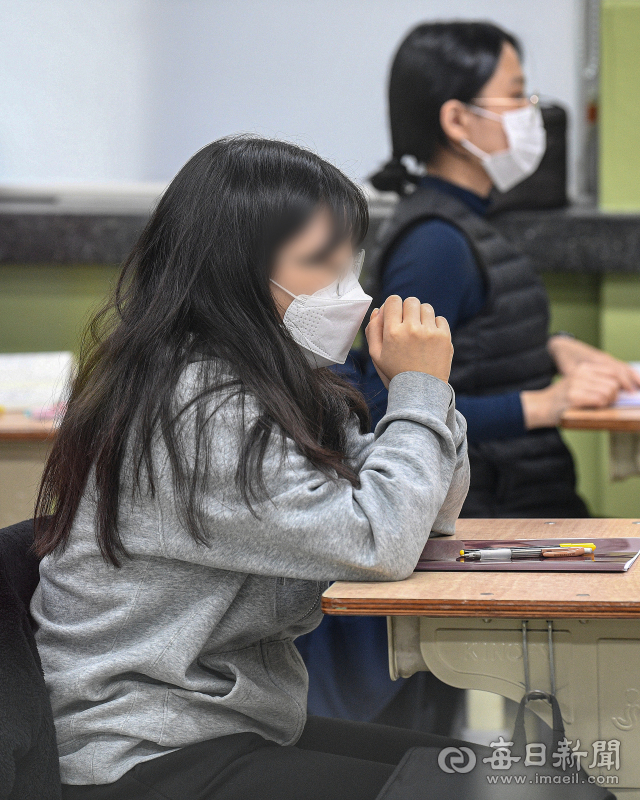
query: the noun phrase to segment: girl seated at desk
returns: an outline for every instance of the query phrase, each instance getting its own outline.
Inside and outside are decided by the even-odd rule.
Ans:
[[[325,367],[344,360],[371,301],[358,284],[359,261],[353,254],[366,231],[369,213],[362,192],[334,167],[308,151],[280,142],[240,136],[214,142],[195,154],[170,185],[123,269],[113,300],[92,322],[66,412],[45,471],[38,506],[37,550],[42,557],[41,580],[32,602],[38,645],[54,711],[65,800],[287,798],[373,800],[408,747],[450,741],[420,733],[306,717],[307,674],[293,639],[319,625],[321,593],[331,580],[395,580],[409,576],[431,531],[452,533],[469,484],[464,424],[447,381],[453,352],[447,323],[427,304],[392,296],[373,316],[367,330],[370,352],[390,393],[387,412],[372,435],[363,397]]]

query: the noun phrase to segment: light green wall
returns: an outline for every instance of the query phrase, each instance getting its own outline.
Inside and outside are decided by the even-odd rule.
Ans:
[[[638,133],[640,129],[640,110],[638,77],[640,72],[640,0],[601,0],[601,46],[599,124],[599,200],[601,208],[613,211],[637,211],[640,207],[640,149],[638,145]]]
[[[52,265],[0,265],[0,352],[17,352],[70,350],[77,352],[81,331],[91,309],[96,308],[106,295],[117,273],[117,268],[101,265],[56,266]]]
[[[96,308],[104,298],[116,277],[117,268],[103,265],[53,266],[39,265],[0,265],[0,352],[52,351],[68,349],[77,352],[81,331],[91,310]],[[628,360],[640,360],[640,275],[618,275],[600,276],[577,274],[549,274],[544,276],[551,303],[551,330],[568,330],[583,340]],[[567,431],[563,434],[576,459],[580,489],[594,515],[640,517],[640,478],[613,483],[608,480],[608,438],[606,433]]]

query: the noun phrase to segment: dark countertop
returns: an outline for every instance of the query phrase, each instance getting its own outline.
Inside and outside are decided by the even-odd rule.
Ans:
[[[148,215],[136,214],[76,214],[0,213],[0,264],[119,264],[125,259],[148,219]]]
[[[640,272],[640,214],[616,214],[602,212],[590,207],[572,206],[565,209],[538,211],[515,211],[501,214],[493,219],[493,223],[511,240],[518,243],[531,257],[539,272],[610,273]]]
[[[574,205],[561,209],[503,212],[491,218],[492,223],[506,236],[529,254],[538,272],[607,273],[619,273],[640,272],[640,212],[632,214],[604,213],[593,206]],[[392,213],[393,203],[376,201],[371,204],[372,219],[376,218],[376,229],[380,221]],[[373,245],[373,240],[370,233],[366,244]]]
[[[103,207],[84,214],[81,210],[32,205],[26,210],[12,203],[0,208],[0,264],[117,264],[123,261],[148,219],[148,208],[143,205],[115,208]],[[591,207],[575,205],[565,209],[505,212],[495,217],[493,222],[509,238],[516,242],[528,252],[540,272],[610,273],[640,272],[640,214],[608,214]],[[371,200],[371,229],[364,246],[370,249],[378,226],[393,210],[393,201],[383,197]]]

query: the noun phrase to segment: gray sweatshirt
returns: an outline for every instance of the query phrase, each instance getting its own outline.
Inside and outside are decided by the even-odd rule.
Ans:
[[[123,471],[119,532],[131,556],[118,569],[103,561],[95,540],[94,499],[90,481],[75,519],[66,550],[43,559],[31,609],[38,626],[36,638],[53,707],[64,784],[112,783],[137,763],[193,743],[238,732],[253,732],[283,745],[296,743],[306,719],[307,674],[293,639],[320,624],[320,596],[331,580],[394,581],[409,577],[431,531],[451,535],[469,484],[464,420],[455,409],[451,386],[429,375],[408,371],[391,380],[387,413],[372,435],[360,435],[355,419],[348,433],[348,455],[360,475],[361,487],[323,475],[289,442],[282,460],[278,437],[273,437],[263,465],[271,499],[258,504],[254,516],[237,493],[234,481],[239,448],[240,414],[249,419],[258,412],[255,402],[242,405],[232,400],[217,411],[212,437],[214,456],[205,498],[209,543],[197,544],[179,521],[166,452],[159,440],[153,458],[158,470],[155,497],[134,495]],[[179,390],[186,397],[198,384],[198,366],[187,368]],[[186,419],[185,436],[193,434],[193,420]]]

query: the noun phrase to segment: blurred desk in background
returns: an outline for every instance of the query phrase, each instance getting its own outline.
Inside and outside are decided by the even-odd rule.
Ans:
[[[609,433],[609,447],[608,464],[609,480],[618,481],[634,476],[640,476],[640,407],[611,407],[603,409],[569,409],[563,415],[561,424],[564,429],[588,431],[604,431]]]
[[[15,441],[43,441],[50,440],[55,431],[55,423],[51,420],[38,420],[21,413],[8,413],[4,414],[0,414],[0,442]]]
[[[0,355],[0,526],[4,526],[32,517],[38,485],[55,433],[54,418],[62,412],[65,389],[73,368],[73,355],[69,352],[61,351],[45,352],[20,352]]]
[[[563,414],[561,424],[563,428],[581,430],[594,430],[616,432],[633,432],[640,433],[640,407],[620,408],[612,407],[603,409],[569,409]]]
[[[52,420],[42,421],[30,418],[23,414],[15,413],[0,414],[0,528],[32,517],[36,495],[43,468],[55,434],[55,426]]]

